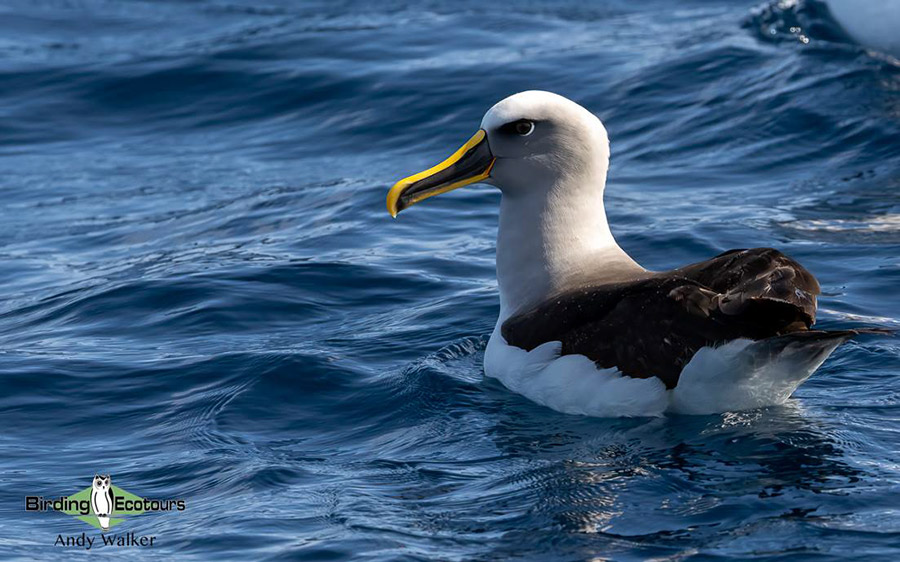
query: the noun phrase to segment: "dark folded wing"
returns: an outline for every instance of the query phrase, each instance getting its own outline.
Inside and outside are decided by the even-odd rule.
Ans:
[[[810,273],[781,253],[770,249],[733,250],[710,260],[637,281],[577,289],[550,300],[530,311],[511,317],[501,327],[502,334],[509,344],[528,350],[548,341],[562,341],[562,354],[584,354],[603,368],[614,367],[631,376],[644,378],[657,376],[670,388],[675,386],[683,367],[700,348],[740,338],[759,339],[807,329],[815,319],[815,297],[820,288]]]
[[[791,318],[809,328],[815,321],[817,296],[820,292],[819,284],[812,274],[797,262],[777,250],[768,247],[743,250],[731,250],[709,260],[690,265],[670,272],[671,275],[678,275],[693,280],[722,295],[722,310],[735,315],[757,314],[760,322],[766,322],[765,316],[776,316],[769,323]]]

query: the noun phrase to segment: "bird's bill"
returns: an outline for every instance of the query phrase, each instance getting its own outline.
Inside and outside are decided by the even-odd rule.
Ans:
[[[489,177],[495,160],[489,148],[486,132],[482,128],[450,157],[433,167],[401,180],[392,187],[387,196],[387,209],[394,218],[402,210],[425,199],[474,183],[483,181]]]

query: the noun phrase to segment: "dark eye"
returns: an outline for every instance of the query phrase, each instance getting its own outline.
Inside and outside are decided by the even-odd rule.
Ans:
[[[507,123],[500,127],[500,130],[505,133],[518,135],[519,136],[529,136],[534,130],[535,126],[534,122],[526,119],[523,119]]]

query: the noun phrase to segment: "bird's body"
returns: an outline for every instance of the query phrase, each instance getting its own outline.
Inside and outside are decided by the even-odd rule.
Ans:
[[[618,246],[608,226],[603,200],[610,149],[605,128],[593,114],[559,95],[535,91],[517,94],[497,103],[484,117],[481,131],[450,159],[430,170],[399,182],[387,197],[392,214],[424,198],[479,180],[498,186],[502,193],[497,245],[497,268],[501,310],[485,354],[485,373],[532,400],[563,412],[602,416],[658,415],[666,411],[701,413],[741,409],[781,403],[844,341],[856,333],[812,331],[819,285],[813,276],[796,262],[774,249],[731,250],[712,259],[663,272],[646,271]]]
[[[667,411],[696,414],[738,410],[783,403],[838,346],[857,332],[809,330],[815,318],[817,282],[804,268],[775,249],[760,248],[728,251],[712,259],[667,272],[641,272],[627,280],[575,288],[544,301],[531,309],[499,319],[485,355],[485,372],[534,401],[564,412],[605,417],[660,414]]]

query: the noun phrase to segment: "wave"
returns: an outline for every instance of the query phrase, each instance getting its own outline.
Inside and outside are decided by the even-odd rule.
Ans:
[[[896,33],[900,26],[900,0],[776,0],[756,8],[744,22],[744,26],[755,30],[760,38],[772,41],[796,41],[806,45],[812,42],[828,42],[842,44],[858,44],[895,57],[900,57],[900,34]]]

